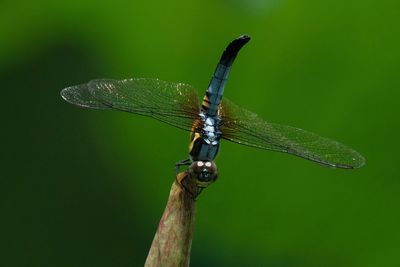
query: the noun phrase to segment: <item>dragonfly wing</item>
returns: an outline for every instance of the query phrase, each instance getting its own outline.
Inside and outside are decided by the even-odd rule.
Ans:
[[[61,95],[64,100],[72,104],[78,105],[78,106],[86,108],[103,109],[110,109],[110,107],[105,105],[100,102],[89,92],[89,88],[87,84],[79,84],[81,85],[77,85],[66,88],[61,91]]]
[[[70,87],[62,90],[61,94],[66,101],[84,107],[99,109],[113,109],[151,117],[174,126],[188,131],[192,130],[193,121],[198,118],[199,110],[198,98],[196,90],[191,86],[186,84],[167,82],[156,79],[135,78],[137,79],[115,80],[108,79],[96,80],[92,80],[87,84]]]
[[[356,151],[338,142],[325,138],[321,137],[316,134],[297,128],[266,122],[256,114],[238,106],[228,100],[224,99],[221,104],[219,109],[219,113],[221,117],[221,124],[220,129],[222,133],[222,138],[234,142],[245,145],[262,149],[270,150],[292,154],[329,167],[350,169],[355,168],[359,168],[365,164],[365,159]]]

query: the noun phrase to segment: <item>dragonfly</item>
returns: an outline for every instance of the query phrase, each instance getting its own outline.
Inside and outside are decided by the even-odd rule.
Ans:
[[[73,86],[61,90],[61,97],[68,102],[81,107],[104,110],[116,110],[150,117],[175,127],[191,133],[191,139],[188,159],[176,163],[177,168],[187,165],[197,177],[200,187],[205,187],[216,179],[217,175],[216,167],[214,160],[217,156],[221,139],[255,148],[286,153],[332,168],[353,169],[362,167],[365,163],[364,157],[354,150],[338,142],[298,128],[267,122],[256,114],[235,104],[222,96],[233,63],[239,51],[251,38],[246,35],[242,35],[228,44],[219,61],[200,106],[196,88],[188,84],[163,81],[158,79],[142,78],[134,78],[121,80],[107,79],[92,80],[87,83]]]

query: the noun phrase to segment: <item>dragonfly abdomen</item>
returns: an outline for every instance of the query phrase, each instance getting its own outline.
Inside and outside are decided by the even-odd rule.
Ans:
[[[226,66],[219,63],[210,82],[209,86],[203,99],[202,106],[202,110],[208,115],[212,116],[216,115],[220,102],[221,102],[225,86],[230,69],[230,66]]]
[[[239,51],[250,39],[248,35],[243,35],[231,42],[224,51],[215,70],[202,102],[200,115],[201,121],[200,126],[198,131],[194,130],[190,147],[190,157],[194,160],[206,160],[210,161],[214,160],[218,152],[219,146],[219,140],[222,134],[219,130],[220,118],[217,116],[218,108],[221,102],[226,82],[232,65]]]
[[[244,35],[236,39],[231,42],[227,47],[223,53],[218,64],[208,87],[206,91],[206,95],[203,99],[202,106],[202,110],[206,115],[211,116],[215,116],[217,113],[218,107],[222,99],[223,94],[225,85],[232,65],[239,51],[250,39],[250,36]]]

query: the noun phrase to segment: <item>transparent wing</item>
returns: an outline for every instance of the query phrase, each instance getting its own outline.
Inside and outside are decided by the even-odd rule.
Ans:
[[[85,108],[104,109],[111,109],[123,111],[151,117],[174,126],[188,131],[192,130],[193,121],[198,119],[199,109],[198,98],[196,90],[191,86],[186,84],[167,82],[156,79],[135,78],[137,79],[115,80],[107,79],[97,80],[93,80],[88,83],[74,86],[66,88],[61,91],[61,96],[67,101],[71,103]]]
[[[237,143],[249,146],[263,149],[289,153],[329,167],[350,169],[354,168],[358,168],[364,165],[365,159],[356,151],[337,142],[297,128],[277,124],[269,123],[260,118],[257,114],[251,112],[234,104],[228,100],[224,99],[221,104],[219,110],[219,114],[221,117],[221,124],[220,129],[222,132],[222,138]]]

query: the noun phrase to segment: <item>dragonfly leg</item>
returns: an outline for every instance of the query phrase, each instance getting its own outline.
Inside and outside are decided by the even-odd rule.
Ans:
[[[183,166],[189,166],[192,162],[193,161],[189,158],[188,158],[184,160],[182,160],[180,161],[175,164],[176,175],[177,174],[180,172],[180,167]]]
[[[177,174],[176,177],[176,181],[193,197],[194,201],[202,191],[205,188],[203,187],[199,187],[197,184],[197,179],[186,171],[187,172],[182,172]]]
[[[203,191],[204,188],[202,187],[198,187],[198,191],[196,197],[197,198],[199,194]]]

